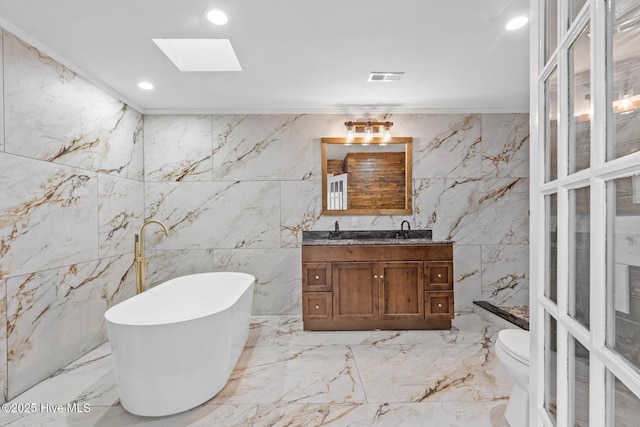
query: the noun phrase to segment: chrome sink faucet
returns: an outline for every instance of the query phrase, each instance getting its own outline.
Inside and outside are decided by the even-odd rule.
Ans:
[[[148,220],[142,226],[139,234],[135,234],[134,239],[134,259],[136,278],[136,294],[139,294],[145,291],[146,287],[145,266],[149,263],[145,255],[144,246],[144,229],[150,224],[156,224],[163,228],[162,229],[167,237],[169,235],[167,227],[161,222],[157,220]]]

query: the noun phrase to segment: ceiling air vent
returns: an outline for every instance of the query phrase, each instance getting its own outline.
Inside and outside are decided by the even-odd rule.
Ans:
[[[367,82],[388,82],[399,81],[404,74],[404,72],[370,72]]]

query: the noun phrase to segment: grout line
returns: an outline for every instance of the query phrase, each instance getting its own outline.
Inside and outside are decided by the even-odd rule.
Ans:
[[[368,400],[367,394],[364,383],[362,379],[354,351],[353,350],[354,345],[348,345],[349,350],[352,354],[355,368],[361,385],[364,396],[365,404],[369,404],[369,398]]]

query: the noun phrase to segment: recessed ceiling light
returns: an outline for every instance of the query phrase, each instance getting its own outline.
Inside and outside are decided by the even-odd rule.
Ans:
[[[229,40],[227,39],[151,39],[174,64],[180,71],[187,72],[211,72],[242,71],[241,67]]]
[[[154,87],[151,83],[144,81],[142,81],[138,83],[138,87],[144,90],[150,90],[154,89]]]
[[[528,23],[528,17],[524,16],[519,16],[512,19],[506,24],[505,28],[510,31],[518,29],[522,27]]]
[[[223,12],[219,10],[212,10],[207,13],[207,19],[211,22],[216,25],[224,25],[228,22],[228,18],[226,14]]]

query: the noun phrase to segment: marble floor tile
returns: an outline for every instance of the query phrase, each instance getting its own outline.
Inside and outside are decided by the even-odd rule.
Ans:
[[[378,348],[373,346],[354,346],[353,351],[366,395],[368,403],[405,402],[470,402],[503,399],[509,396],[511,383],[510,378],[504,371],[492,350],[485,343],[436,349],[421,345]]]
[[[212,401],[219,404],[260,403],[364,403],[365,397],[358,376],[352,351],[348,346],[322,345],[310,347],[278,345],[272,346],[261,346],[245,349],[227,384]]]
[[[155,418],[139,417],[125,411],[120,404],[108,344],[102,345],[10,402],[37,405],[34,412],[0,412],[0,425],[16,427],[42,425],[58,427],[121,426],[239,426],[243,427],[310,426],[428,426],[507,427],[503,414],[512,382],[496,359],[493,346],[498,328],[476,314],[457,315],[450,331],[391,331],[303,332],[300,316],[254,316],[247,344],[229,381],[219,394],[203,405],[176,415]],[[85,405],[83,411],[69,409],[69,404]],[[51,411],[52,405],[61,405],[62,411]]]
[[[270,427],[301,426],[364,427],[368,426],[385,427],[455,426],[474,427],[509,427],[503,415],[506,405],[506,401],[494,401],[490,402],[469,402],[463,406],[457,403],[451,403],[345,404],[326,405],[320,404],[260,405],[253,427]]]

